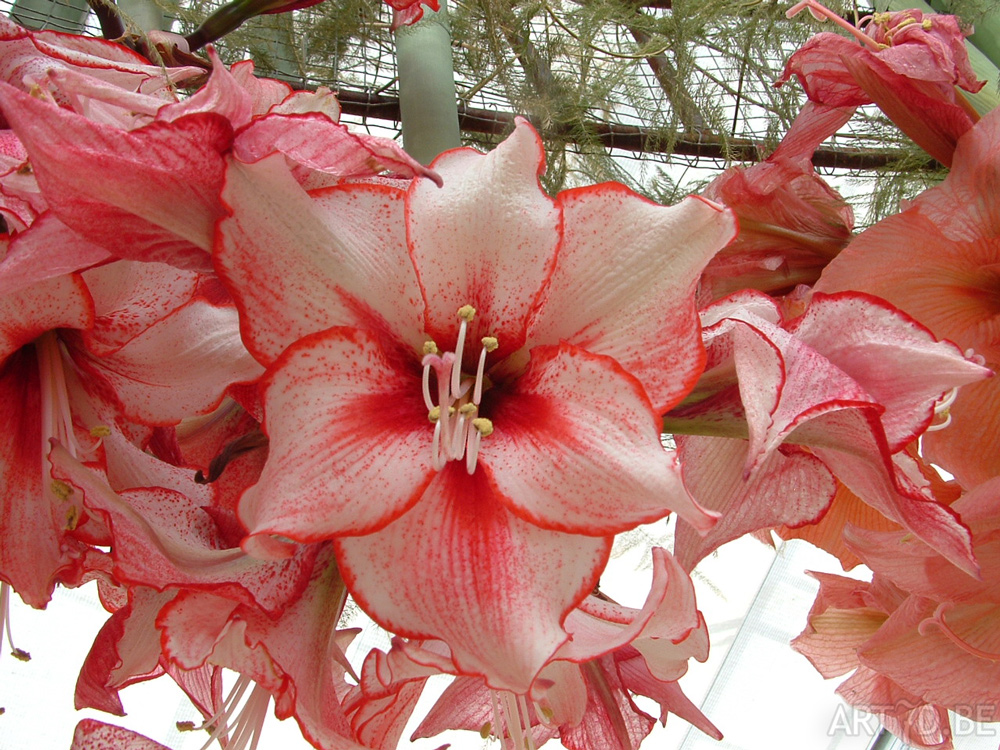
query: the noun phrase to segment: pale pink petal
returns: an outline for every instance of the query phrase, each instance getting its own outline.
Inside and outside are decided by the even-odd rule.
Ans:
[[[935,703],[946,707],[961,706],[967,710],[977,706],[995,716],[1000,707],[996,686],[1000,680],[1000,661],[973,655],[946,636],[944,630],[933,623],[935,602],[914,596],[901,606],[859,652],[861,663],[883,674],[929,703]],[[997,624],[997,609],[993,607],[988,623],[995,629]]]
[[[159,592],[142,586],[128,588],[128,604],[115,612],[100,630],[83,664],[77,681],[74,702],[76,709],[93,708],[121,716],[126,715],[118,691],[128,685],[163,674],[159,669],[160,650],[160,635],[155,625],[155,620],[162,606],[171,600],[176,592]]]
[[[835,295],[814,294],[804,315],[789,324],[789,331],[851,376],[886,410],[880,417],[891,451],[896,452],[920,435],[933,418],[935,405],[949,390],[988,377],[991,371],[966,359],[959,348],[949,342],[937,341],[931,332],[908,316],[879,299],[865,295],[847,292]]]
[[[94,719],[82,719],[76,728],[70,750],[170,750],[167,747],[133,731],[120,727],[104,723]]]
[[[250,94],[253,115],[259,116],[264,114],[273,107],[281,103],[293,93],[291,86],[285,82],[273,79],[265,78],[254,75],[254,61],[247,59],[235,63],[230,67],[230,72],[235,79]]]
[[[276,156],[251,165],[230,163],[223,197],[231,217],[221,222],[215,261],[241,312],[241,327],[248,349],[261,362],[270,365],[286,346],[305,335],[340,324],[386,330],[414,347],[415,355],[423,344],[422,321],[423,304],[406,247],[402,192],[382,185],[357,185],[320,191],[313,199],[302,190],[290,174],[282,157]]]
[[[758,466],[749,478],[744,475],[748,445],[745,441],[726,438],[694,436],[677,436],[678,455],[684,468],[685,485],[700,504],[720,514],[719,522],[703,537],[685,523],[677,527],[674,550],[678,560],[689,571],[704,557],[722,545],[747,533],[784,524],[795,526],[814,521],[830,506],[835,490],[835,482],[828,469],[816,458],[801,450],[775,450]]]
[[[173,311],[190,301],[197,292],[202,275],[164,264],[129,261],[120,261],[85,271],[83,277],[94,300],[96,318],[92,327],[83,333],[87,349],[95,355],[102,356],[113,353]]]
[[[440,184],[440,179],[436,174],[412,158],[397,144],[391,140],[354,132],[332,119],[324,112],[282,112],[280,107],[276,107],[267,115],[259,118],[238,133],[233,144],[233,154],[243,162],[252,163],[276,152],[282,153],[291,161],[309,170],[314,170],[340,178],[356,178],[373,176],[387,170],[406,177],[426,176]]]
[[[522,517],[544,528],[592,535],[613,534],[662,517],[674,510],[702,532],[712,527],[715,517],[698,506],[685,489],[675,457],[661,446],[660,425],[641,385],[614,361],[564,343],[557,347],[535,347],[527,372],[513,382],[512,387],[487,404],[496,431],[483,441],[480,461],[508,506]]]
[[[674,207],[661,207],[619,185],[609,183],[560,193],[557,204],[563,210],[563,241],[543,308],[530,326],[531,342],[556,344],[562,339],[593,352],[611,356],[644,385],[656,411],[661,414],[673,406],[692,388],[702,370],[703,355],[694,303],[694,289],[705,263],[735,235],[736,227],[732,213],[706,200],[691,198]]]
[[[122,45],[96,38],[53,31],[28,31],[5,16],[0,19],[0,79],[27,91],[51,69],[67,67],[79,68],[104,80],[129,90],[141,90],[147,93],[169,89],[173,83],[179,83],[203,73],[201,69],[190,67],[168,69],[154,65],[137,53]]]
[[[642,658],[634,657],[617,661],[619,672],[623,684],[626,689],[653,699],[659,704],[661,711],[660,721],[665,725],[668,712],[678,716],[715,740],[722,740],[723,736],[721,732],[682,691],[678,682],[660,680],[653,676]]]
[[[891,680],[866,666],[861,666],[835,691],[850,704],[877,714],[888,731],[919,750],[953,750],[953,745],[949,717],[945,707],[927,704],[911,692],[904,689]]]
[[[157,114],[156,119],[160,121],[174,121],[186,115],[203,112],[211,112],[227,117],[235,130],[249,123],[253,113],[253,99],[223,64],[213,48],[209,48],[208,53],[212,63],[212,69],[207,83],[190,96],[176,103],[164,106]]]
[[[217,195],[222,183],[223,164],[221,155],[231,141],[231,127],[223,118],[209,113],[193,115],[173,123],[157,123],[129,132],[91,122],[82,117],[0,84],[0,107],[29,152],[35,174],[54,212],[68,225],[88,239],[123,257],[162,262],[207,271],[215,221],[222,214]],[[93,174],[101,174],[102,180],[92,180]]]
[[[552,272],[561,235],[560,211],[537,183],[544,166],[544,152],[540,138],[526,121],[520,119],[513,133],[494,150],[485,155],[471,149],[458,149],[446,152],[431,165],[444,179],[443,189],[423,180],[413,182],[407,197],[407,233],[427,308],[426,331],[442,350],[453,351],[458,331],[457,310],[469,304],[478,312],[469,325],[469,339],[475,343],[485,336],[495,336],[499,339],[498,359],[518,350],[524,343],[528,319]]]
[[[150,425],[176,424],[185,418],[210,412],[218,406],[230,385],[255,382],[263,373],[263,368],[244,348],[238,329],[239,321],[235,307],[214,305],[201,299],[196,299],[180,307],[145,330],[116,351],[101,357],[77,357],[78,366],[96,371],[113,386],[128,416],[138,422]]]
[[[413,510],[383,529],[363,537],[340,537],[335,542],[338,562],[351,592],[362,607],[384,627],[406,637],[439,638],[449,644],[456,665],[462,673],[483,675],[491,686],[524,694],[543,665],[568,637],[562,625],[567,614],[593,587],[610,551],[610,539],[584,537],[540,529],[507,512],[480,471],[470,476],[453,461],[440,471]],[[408,584],[399,586],[399,570],[407,570]]]
[[[88,328],[94,321],[93,301],[81,277],[74,274],[50,278],[14,292],[0,296],[0,363],[24,345],[31,342],[46,332],[58,328]]]
[[[652,729],[655,723],[653,719],[638,708],[623,685],[613,656],[609,655],[598,660],[586,663],[581,669],[587,691],[587,707],[582,721],[574,727],[560,726],[560,740],[567,750],[590,750],[595,747],[610,750],[630,750],[639,746]]]
[[[884,515],[907,529],[961,569],[974,576],[978,576],[978,568],[972,548],[969,530],[962,524],[953,510],[926,494],[898,469],[892,461],[879,424],[879,418],[873,409],[851,409],[825,412],[798,427],[789,440],[808,445],[816,456],[853,492]]]
[[[685,573],[676,566],[668,552],[658,547],[652,549],[653,567],[653,579],[642,611],[623,606],[591,595],[566,617],[565,627],[571,638],[556,652],[554,659],[581,662],[593,659],[627,645],[636,639],[665,601],[670,589],[678,587],[677,575],[686,577]],[[672,616],[686,617],[682,607],[670,607]],[[664,637],[658,631],[655,637]]]
[[[108,251],[86,240],[64,224],[50,212],[46,212],[36,219],[27,230],[20,232],[12,238],[7,252],[0,264],[0,294],[6,295],[41,281],[65,274],[72,273],[107,261],[113,258]]]
[[[411,374],[399,367],[393,352],[384,350],[374,335],[357,329],[335,328],[306,337],[287,349],[263,379],[266,432],[270,439],[270,453],[259,482],[241,497],[240,515],[253,535],[278,535],[301,541],[316,541],[342,534],[368,533],[390,522],[415,504],[434,474],[431,464],[432,427],[427,418],[416,364]]]
[[[869,605],[866,595],[870,586],[868,582],[823,573],[809,573],[820,582],[820,589],[808,617],[806,628],[791,644],[794,649],[805,656],[823,677],[827,679],[845,674],[858,666],[858,651],[887,619],[887,613],[878,608]]]

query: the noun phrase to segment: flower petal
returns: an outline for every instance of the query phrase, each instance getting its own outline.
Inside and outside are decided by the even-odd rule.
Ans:
[[[590,351],[611,356],[644,385],[656,411],[661,414],[680,401],[693,386],[702,370],[704,359],[694,301],[695,286],[704,266],[736,233],[735,221],[731,212],[703,199],[691,198],[672,208],[652,203],[620,185],[611,183],[562,192],[557,201],[564,214],[564,239],[543,307],[530,326],[531,343],[554,344],[563,339]]]
[[[835,483],[830,473],[818,459],[801,450],[777,450],[771,453],[749,478],[744,475],[748,443],[728,438],[693,436],[677,436],[678,454],[684,467],[685,483],[698,502],[720,514],[718,524],[702,537],[686,524],[680,524],[676,532],[674,549],[679,562],[689,571],[704,557],[722,545],[747,533],[783,524],[795,526],[816,520],[830,506],[835,490]]]
[[[714,524],[714,516],[698,506],[684,488],[675,456],[664,449],[660,441],[658,421],[642,387],[611,358],[599,356],[565,343],[557,347],[535,347],[527,373],[514,380],[511,390],[483,405],[494,417],[495,432],[483,441],[479,462],[488,470],[493,486],[511,510],[532,523],[549,529],[594,535],[614,534],[660,518],[675,510],[702,532]]]
[[[383,330],[413,346],[417,352],[423,343],[423,306],[414,270],[406,249],[402,191],[385,185],[357,184],[318,191],[312,198],[302,190],[289,171],[280,154],[249,165],[233,162],[228,167],[223,199],[231,216],[220,223],[216,255],[217,268],[241,310],[241,326],[248,349],[260,362],[270,365],[286,346],[305,335],[334,326],[358,326]]]
[[[542,191],[537,178],[544,168],[544,151],[539,136],[526,121],[520,119],[512,135],[486,156],[469,148],[447,151],[431,164],[445,181],[442,189],[424,180],[414,182],[407,196],[407,226],[413,260],[427,304],[426,331],[443,350],[453,350],[458,329],[457,310],[471,304],[478,313],[470,324],[469,339],[477,342],[484,336],[496,336],[499,341],[498,359],[517,350],[524,344],[527,320],[554,266],[561,230],[559,210]]]
[[[568,637],[562,625],[567,614],[593,588],[609,554],[611,538],[577,536],[541,529],[510,514],[492,491],[482,471],[469,475],[453,461],[438,473],[418,504],[395,523],[367,536],[338,538],[335,542],[338,562],[354,598],[382,626],[405,637],[438,638],[449,644],[456,665],[462,673],[483,675],[492,687],[525,694],[537,672]]]
[[[228,147],[232,137],[230,124],[212,112],[192,115],[171,123],[157,123],[129,132],[95,122],[0,84],[0,107],[29,152],[33,169],[54,213],[71,228],[120,257],[165,262],[192,269],[211,270],[209,255],[215,222],[222,212],[217,199],[223,172],[222,151]],[[100,174],[103,179],[94,181],[93,174]]]
[[[342,534],[368,533],[394,520],[417,501],[432,477],[431,450],[433,428],[427,420],[416,363],[412,374],[384,350],[374,334],[356,329],[335,328],[305,337],[287,349],[263,378],[265,429],[270,439],[270,452],[259,482],[242,496],[239,513],[251,534],[259,536],[276,534],[300,541],[316,541]]]

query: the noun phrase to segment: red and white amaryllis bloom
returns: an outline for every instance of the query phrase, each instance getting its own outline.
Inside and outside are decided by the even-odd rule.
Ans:
[[[281,555],[287,539],[306,543],[335,537],[338,563],[353,595],[381,625],[403,636],[448,642],[458,671],[483,675],[492,686],[524,693],[541,666],[567,638],[562,621],[593,587],[607,558],[613,534],[676,511],[704,530],[715,521],[685,492],[675,457],[660,446],[660,416],[691,389],[705,361],[692,296],[697,277],[710,257],[734,235],[734,220],[726,210],[697,198],[671,208],[655,205],[615,183],[567,191],[553,200],[543,193],[536,179],[544,167],[540,139],[523,120],[508,139],[488,156],[467,148],[447,152],[434,163],[445,188],[421,179],[403,186],[359,182],[306,192],[291,176],[283,158],[229,166],[223,197],[231,217],[220,222],[216,268],[235,296],[248,349],[269,368],[262,383],[270,453],[259,482],[241,498],[240,514],[251,534],[244,547],[259,555]]]

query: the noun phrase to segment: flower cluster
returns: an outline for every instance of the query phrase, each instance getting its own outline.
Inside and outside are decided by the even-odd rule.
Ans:
[[[416,734],[461,728],[496,737],[507,747],[632,748],[672,712],[717,739],[722,734],[680,690],[689,659],[706,659],[709,635],[688,573],[698,560],[731,538],[765,530],[809,538],[850,564],[863,559],[877,574],[871,585],[827,578],[799,647],[826,675],[859,668],[843,690],[856,705],[872,706],[892,690],[942,717],[937,739],[911,731],[912,711],[884,718],[913,743],[942,747],[948,706],[996,704],[996,452],[996,314],[998,119],[990,116],[953,134],[950,177],[900,213],[854,238],[851,209],[809,166],[810,153],[861,104],[825,100],[819,40],[788,63],[813,97],[776,153],[756,167],[727,171],[702,195],[666,208],[612,182],[545,194],[543,143],[524,119],[491,153],[455,148],[423,167],[391,141],[349,132],[333,96],[255,77],[249,60],[227,68],[209,51],[211,69],[157,66],[115,43],[26,30],[0,19],[0,208],[5,230],[0,267],[0,405],[9,437],[0,448],[0,621],[13,590],[29,605],[44,608],[55,588],[95,581],[108,615],[76,683],[76,705],[122,714],[122,688],[167,675],[189,696],[212,740],[234,749],[256,741],[266,709],[295,719],[309,743],[325,750],[395,747],[430,675],[455,676]],[[931,18],[873,20],[884,50],[840,62],[866,92],[873,76],[897,94],[922,75],[938,104],[967,79],[959,29]],[[675,513],[679,519],[675,553],[653,549],[653,580],[642,609],[620,606],[598,586],[616,535]],[[348,597],[394,636],[389,652],[371,651],[356,671],[344,654],[356,632],[339,626]],[[159,746],[128,731],[88,719],[80,724],[72,748]],[[232,696],[222,695],[221,669],[240,674]],[[657,702],[658,718],[636,706],[637,694]],[[928,133],[945,110],[935,105],[924,114]],[[948,486],[930,465],[932,460],[957,478]]]

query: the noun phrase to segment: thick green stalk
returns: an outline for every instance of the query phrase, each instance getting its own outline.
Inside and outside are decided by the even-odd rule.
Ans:
[[[404,148],[413,158],[427,165],[441,152],[461,145],[449,26],[445,1],[441,0],[441,10],[436,13],[425,9],[423,19],[410,27],[402,27],[396,31],[396,52]]]

